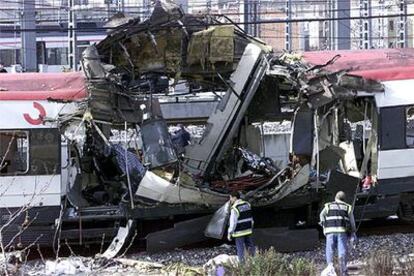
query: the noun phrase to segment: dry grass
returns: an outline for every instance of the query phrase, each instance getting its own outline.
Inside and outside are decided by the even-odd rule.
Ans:
[[[375,276],[391,275],[406,276],[410,276],[414,275],[414,257],[408,256],[402,258],[398,258],[392,255],[389,251],[383,250],[379,250],[372,253],[368,258],[364,267],[364,275]]]
[[[272,247],[271,249],[259,252],[253,257],[247,257],[244,264],[240,264],[236,266],[226,266],[226,275],[243,276],[253,275],[254,276],[292,276],[312,276],[317,275],[316,266],[311,262],[301,258],[290,260],[281,254],[276,252]]]

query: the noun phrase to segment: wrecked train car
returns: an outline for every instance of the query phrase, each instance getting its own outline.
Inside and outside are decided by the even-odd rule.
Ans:
[[[1,120],[1,187],[0,194],[2,234],[9,246],[34,242],[50,244],[64,240],[82,242],[108,240],[116,236],[106,256],[114,256],[137,228],[138,238],[146,238],[148,248],[155,250],[200,241],[213,212],[226,202],[228,194],[233,190],[243,191],[254,207],[257,227],[287,226],[292,228],[315,225],[320,205],[339,189],[344,190],[356,200],[356,219],[382,217],[398,212],[403,219],[410,219],[412,184],[409,156],[411,112],[408,90],[412,80],[410,50],[391,50],[380,60],[387,63],[387,70],[377,70],[367,61],[378,62],[374,55],[355,68],[359,52],[329,53],[309,53],[302,56],[276,54],[263,42],[246,34],[226,19],[202,15],[185,15],[174,3],[157,1],[151,17],[145,21],[133,20],[114,28],[103,41],[90,47],[83,53],[82,73],[6,75],[0,79],[2,110],[10,110],[16,120]],[[207,120],[202,138],[179,150],[172,141],[158,99],[170,96],[170,88],[183,81],[193,94],[216,93],[219,102]],[[292,120],[290,164],[285,167],[277,167],[272,160],[258,155],[261,131],[255,126],[265,121],[276,122]],[[397,62],[390,64],[388,55],[409,63],[398,69]],[[392,126],[387,125],[388,120],[396,121]],[[359,184],[365,178],[365,187]]]
[[[324,68],[327,72],[345,72],[349,76],[358,77],[352,83],[348,83],[345,87],[353,86],[354,98],[340,101],[342,106],[338,111],[341,131],[347,130],[348,146],[338,144],[344,150],[343,169],[347,174],[363,179],[363,185],[357,188],[356,208],[359,212],[358,218],[384,217],[398,213],[399,218],[408,221],[412,221],[412,182],[411,162],[408,157],[411,153],[412,141],[412,100],[410,89],[413,80],[414,52],[410,49],[381,49],[383,50],[330,52],[316,53],[304,53],[304,59],[309,64],[327,64]],[[330,62],[334,57],[336,62]]]

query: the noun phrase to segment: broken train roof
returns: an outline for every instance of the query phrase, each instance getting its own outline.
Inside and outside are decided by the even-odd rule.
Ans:
[[[324,69],[331,71],[348,70],[348,74],[351,75],[360,76],[369,79],[380,81],[402,80],[409,79],[414,79],[414,49],[410,48],[404,48],[400,49],[380,49],[358,50],[326,51],[304,52],[303,55],[303,60],[307,63],[314,65],[318,65],[325,64],[336,56],[339,57],[331,64],[327,65]]]
[[[220,73],[226,78],[234,69],[248,43],[255,43],[269,52],[271,48],[261,41],[246,34],[237,26],[228,21],[224,22],[219,21],[216,17],[205,14],[196,15],[184,14],[180,7],[171,1],[156,1],[151,16],[146,20],[141,22],[137,19],[131,20],[127,23],[114,28],[105,39],[97,44],[96,48],[103,62],[116,65],[119,69],[129,72],[132,79],[138,79],[142,74],[153,73],[166,75],[177,79],[181,77],[201,81],[210,81]]]

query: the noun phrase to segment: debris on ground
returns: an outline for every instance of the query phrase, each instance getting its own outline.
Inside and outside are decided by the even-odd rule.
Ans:
[[[218,275],[225,270],[224,267],[229,266],[236,266],[238,265],[238,261],[237,256],[233,255],[223,254],[221,254],[209,260],[203,267],[205,273],[209,276],[213,276]]]
[[[44,263],[38,260],[34,261],[29,261],[19,267],[19,271],[26,275],[36,276],[45,275],[103,275],[118,276],[139,274],[150,275],[216,275],[221,265],[225,269],[237,266],[235,246],[224,244],[220,246],[205,248],[179,249],[151,254],[144,252],[129,254],[121,258],[110,259],[87,257],[68,257],[55,260],[48,260]],[[385,270],[390,266],[387,260],[392,259],[392,269],[396,271],[406,270],[413,264],[414,240],[414,233],[406,234],[364,236],[360,237],[354,249],[350,250],[348,265],[350,275],[369,275],[364,272],[376,268]],[[289,268],[284,269],[297,270],[306,269],[314,273],[314,268],[318,273],[309,275],[319,275],[326,266],[325,259],[325,244],[323,239],[314,250],[304,252],[288,253],[276,253],[268,254],[267,258],[275,258],[272,263],[289,264]],[[376,258],[370,258],[369,252],[375,254]],[[378,253],[386,256],[380,259]],[[387,256],[377,252],[387,252]],[[256,260],[256,265],[260,261]],[[270,261],[266,260],[263,264]]]
[[[368,252],[375,252],[381,250],[387,250],[395,256],[404,256],[414,252],[414,233],[405,234],[397,233],[398,234],[386,235],[381,235],[363,236],[359,238],[354,249],[350,249],[349,252],[348,262],[351,264],[357,263],[366,258]],[[322,239],[318,246],[312,251],[290,253],[286,254],[292,258],[299,258],[299,257],[311,260],[317,264],[325,264],[325,241]]]
[[[48,275],[77,275],[80,273],[87,273],[91,270],[87,267],[85,265],[81,258],[72,257],[70,258],[60,259],[56,261],[46,261],[45,268],[45,274]]]

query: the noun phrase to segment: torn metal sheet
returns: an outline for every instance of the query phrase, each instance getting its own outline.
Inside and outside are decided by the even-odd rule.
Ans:
[[[109,18],[108,22],[103,25],[103,27],[108,28],[112,28],[119,27],[125,24],[134,19],[133,17],[126,16],[124,13],[120,12],[116,13],[116,14]]]
[[[207,62],[212,65],[218,62],[232,63],[234,54],[234,26],[215,26],[202,31],[193,33],[189,42],[187,53],[187,64],[192,65],[198,64],[203,68],[207,67]]]
[[[216,211],[211,219],[208,224],[204,232],[205,236],[208,237],[218,239],[222,239],[226,233],[226,229],[228,222],[230,214],[230,202],[228,202],[225,204]]]
[[[291,151],[297,155],[304,155],[311,156],[313,152],[313,143],[314,121],[314,115],[313,111],[305,107],[296,111],[295,116],[293,123],[292,138],[292,147]]]
[[[155,1],[154,9],[149,19],[148,20],[151,25],[159,25],[173,21],[175,21],[181,19],[184,15],[182,10],[174,1],[168,0],[164,0],[166,1]]]
[[[302,167],[298,171],[291,180],[286,180],[282,183],[278,182],[275,182],[280,184],[264,192],[258,192],[252,195],[252,198],[251,198],[253,206],[266,206],[276,202],[282,199],[301,188],[305,185],[309,183],[310,166],[311,165],[307,164]]]
[[[170,250],[187,245],[201,242],[206,240],[207,238],[204,234],[204,230],[207,225],[211,219],[210,215],[198,218],[181,222],[174,224],[173,228],[160,231],[149,234],[146,238],[146,250],[149,252],[157,252],[165,250]]]
[[[105,78],[107,74],[107,70],[104,66],[100,61],[100,57],[95,45],[91,45],[84,50],[82,54],[82,68],[85,73],[86,77],[90,79],[103,79]]]
[[[229,98],[223,110],[216,110],[209,118],[207,124],[213,126],[204,135],[200,142],[189,147],[186,152],[185,166],[188,171],[194,174],[199,174],[203,175],[209,173],[216,160],[221,158],[224,153],[228,148],[243,118],[244,113],[257,90],[258,85],[266,70],[268,65],[263,58],[260,62],[260,57],[264,55],[260,47],[250,43],[246,48],[239,64],[229,81],[232,86],[227,92]],[[249,82],[250,84],[246,90],[245,85]],[[249,78],[254,75],[254,79]]]
[[[321,81],[318,86],[312,87],[308,87],[309,90],[312,89],[313,91],[306,91],[304,92],[306,95],[308,99],[308,104],[314,109],[325,105],[333,101],[334,99],[334,93],[332,89],[331,84],[325,80],[321,80]]]
[[[70,187],[68,192],[67,197],[70,203],[76,208],[80,208],[89,206],[89,204],[84,198],[82,195],[82,189],[81,184],[82,186],[81,176],[78,174],[75,179],[74,184]]]
[[[412,67],[414,64],[414,50],[411,48],[404,48],[400,49],[371,49],[368,51],[353,50],[349,51],[328,51],[306,52],[303,53],[303,58],[305,62],[315,65],[318,64],[323,64],[340,53],[340,57],[336,61],[325,68],[327,71],[336,71],[346,69],[348,69],[350,74],[361,76],[367,79],[378,80],[405,79],[414,78]],[[398,71],[405,73],[398,75]],[[409,70],[401,70],[404,67]]]
[[[355,177],[350,176],[337,171],[332,171],[330,174],[328,183],[326,184],[329,197],[327,200],[334,200],[335,195],[339,191],[344,191],[347,197],[346,201],[350,204],[353,204],[355,197],[357,189],[356,189],[360,182],[360,179]]]
[[[345,152],[344,156],[342,160],[342,166],[344,173],[348,174],[354,177],[358,177],[360,176],[355,155],[354,144],[350,142],[341,142],[340,146]]]
[[[150,171],[147,171],[138,188],[136,195],[155,200],[159,202],[176,203],[201,203],[211,205],[221,205],[226,202],[229,196],[201,190],[195,187],[183,186],[171,183]]]
[[[117,235],[116,235],[111,243],[107,249],[100,257],[105,257],[103,258],[111,259],[115,257],[119,254],[120,254],[122,249],[124,249],[127,244],[126,244],[131,237],[135,228],[135,224],[133,220],[128,220],[125,226],[123,226],[119,227]]]

